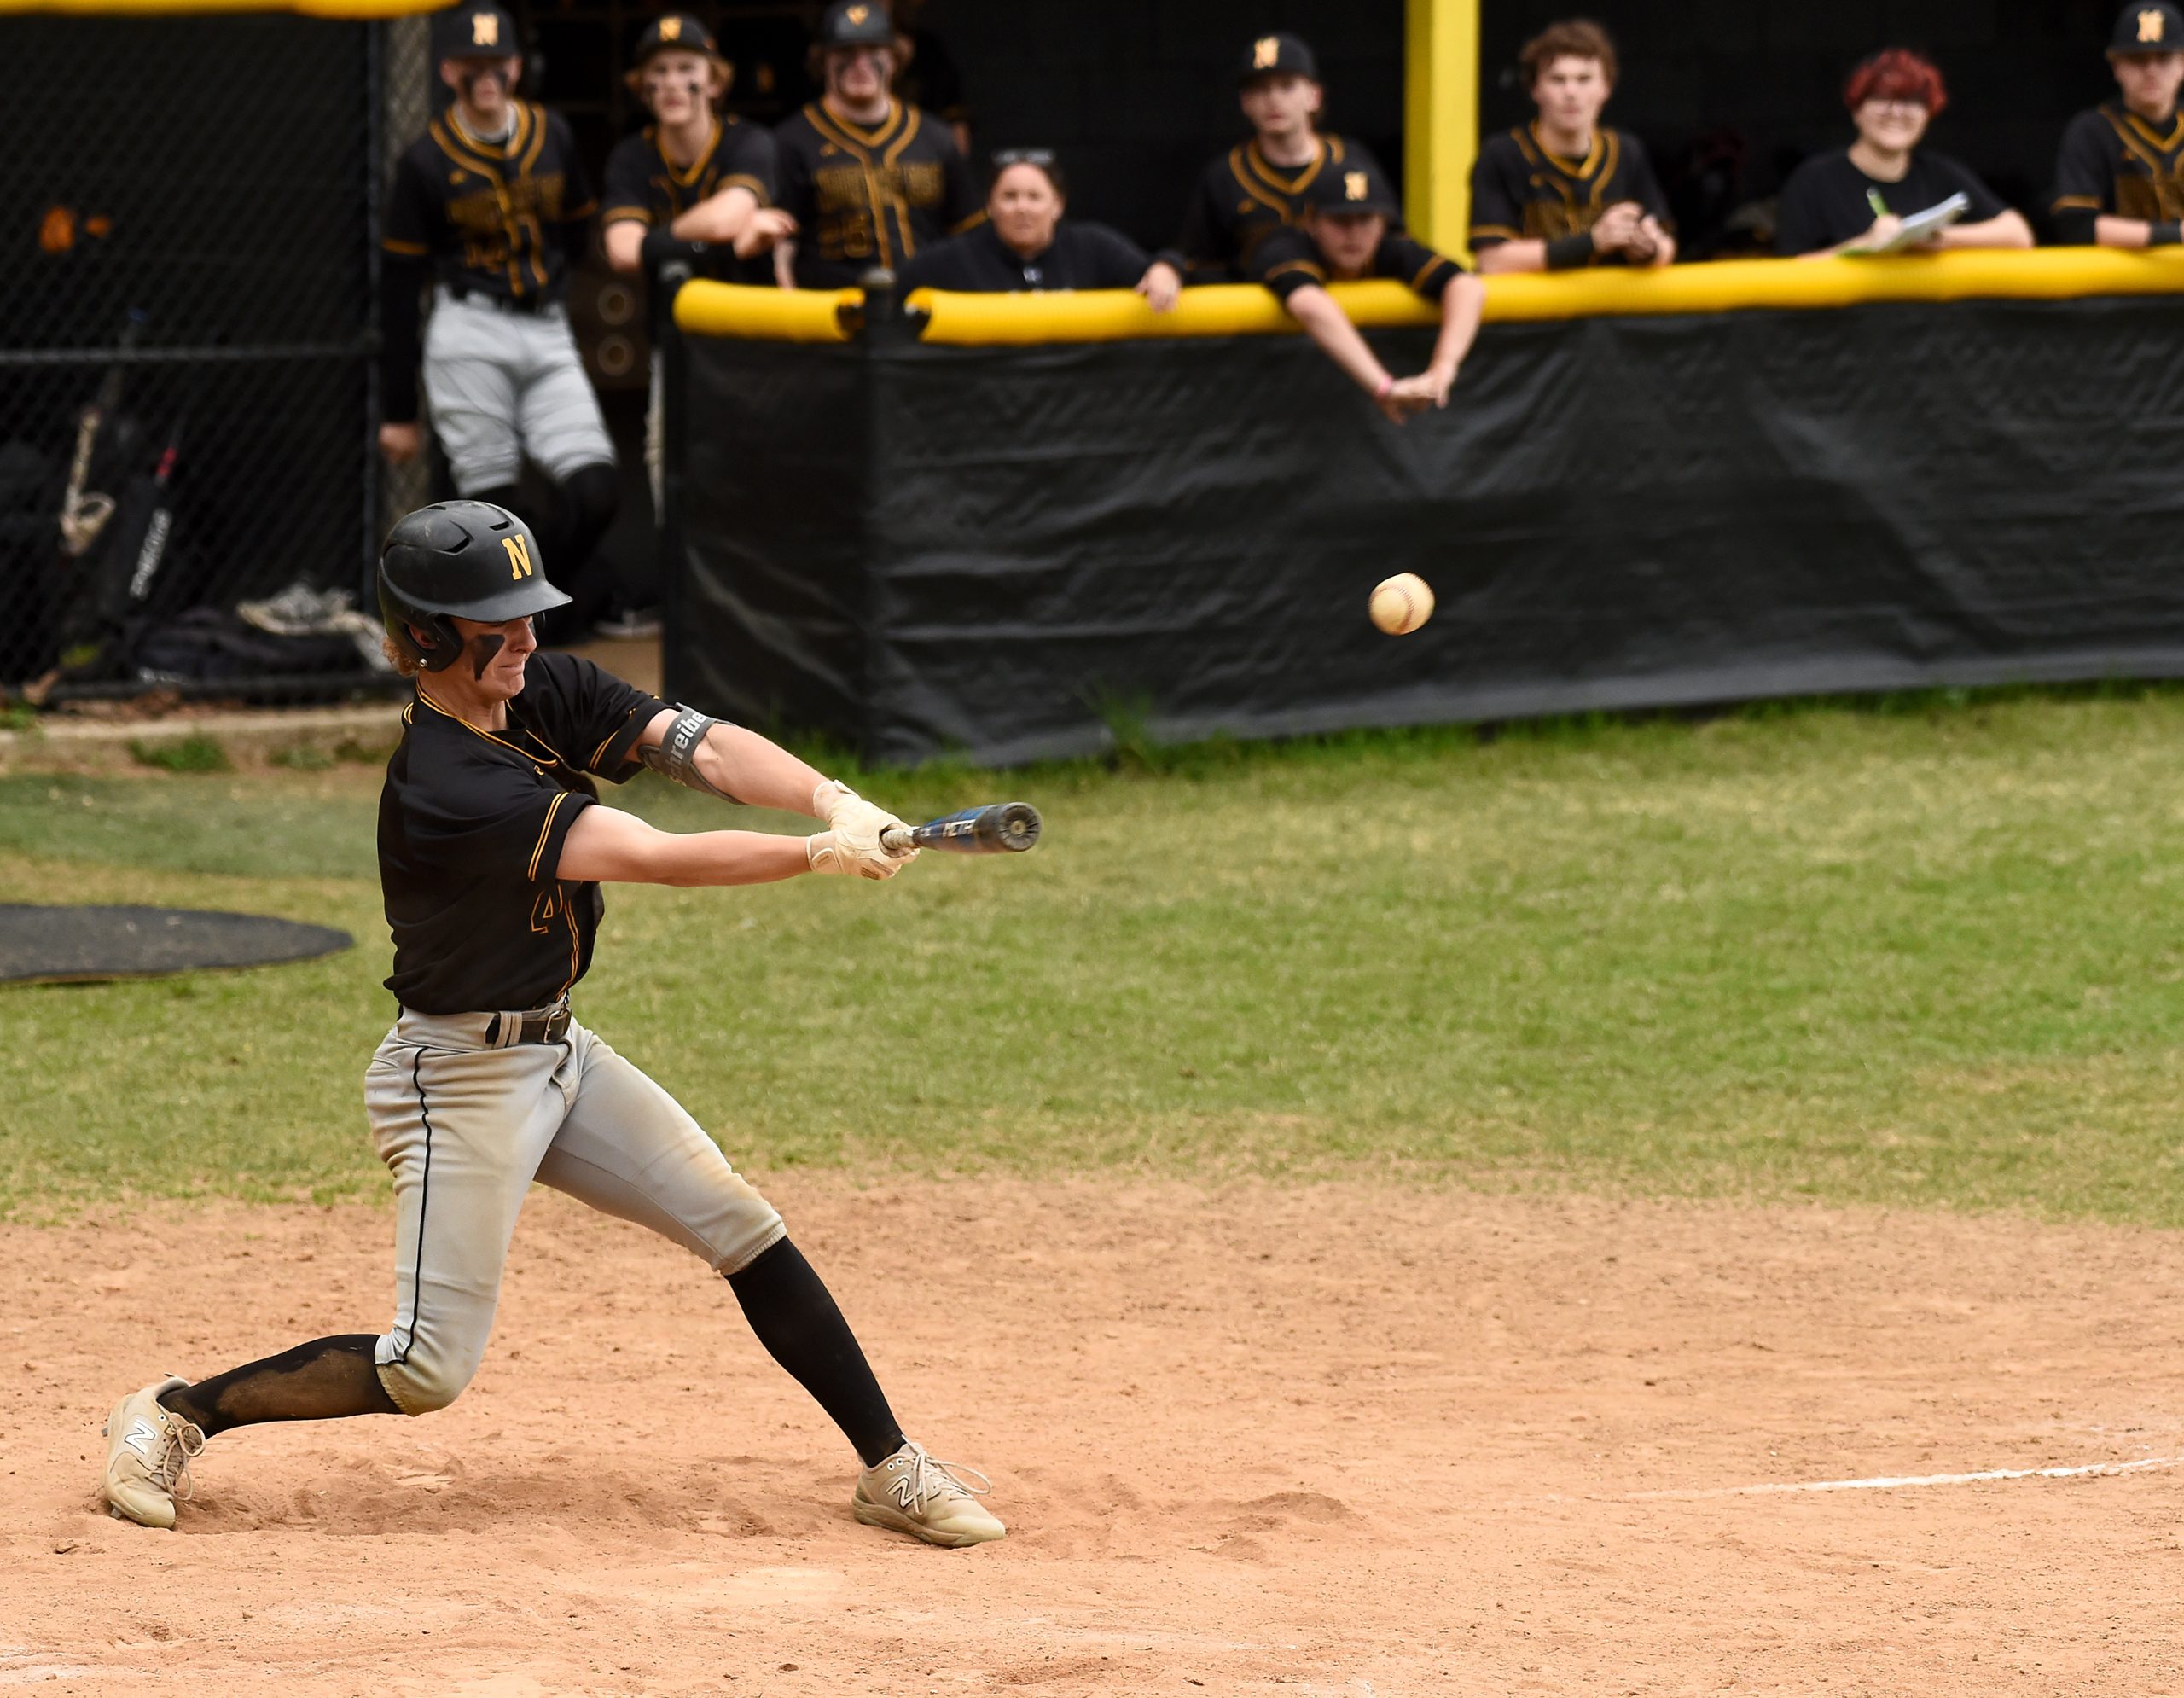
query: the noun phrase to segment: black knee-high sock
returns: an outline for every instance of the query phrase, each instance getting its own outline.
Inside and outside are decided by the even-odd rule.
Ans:
[[[849,1438],[866,1467],[874,1466],[901,1446],[904,1437],[853,1333],[822,1282],[793,1244],[784,1238],[729,1280],[753,1331],[776,1362],[808,1391]]]
[[[324,1337],[170,1393],[160,1400],[164,1407],[198,1425],[208,1437],[233,1427],[275,1421],[335,1418],[369,1413],[400,1413],[379,1378],[375,1360],[378,1336],[369,1334]]]

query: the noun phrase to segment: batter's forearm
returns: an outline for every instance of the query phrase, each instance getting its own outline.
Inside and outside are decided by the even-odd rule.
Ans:
[[[715,724],[708,732],[694,763],[697,771],[719,793],[741,802],[816,817],[813,794],[826,777],[808,764],[758,733],[725,723]]]
[[[556,867],[556,876],[566,881],[643,883],[684,887],[725,887],[778,881],[810,870],[810,854],[804,838],[732,830],[684,834],[665,832],[620,811],[596,806],[586,808],[568,830]]]

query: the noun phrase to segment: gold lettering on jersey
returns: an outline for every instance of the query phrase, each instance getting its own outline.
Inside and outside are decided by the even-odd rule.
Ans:
[[[2138,40],[2142,43],[2158,43],[2164,39],[2164,18],[2162,11],[2156,9],[2141,9],[2137,15]]]
[[[499,45],[499,19],[495,14],[481,12],[473,16],[473,45],[491,47]]]
[[[682,19],[671,16],[661,20],[659,26],[659,38],[664,42],[680,39]]]
[[[503,547],[511,560],[511,581],[519,581],[535,573],[530,554],[527,538],[520,534],[502,538]]]
[[[1255,69],[1265,69],[1275,66],[1278,61],[1280,48],[1279,38],[1270,36],[1260,38],[1254,42],[1252,63]]]
[[[1349,172],[1345,174],[1345,198],[1349,201],[1362,201],[1368,197],[1367,174],[1362,172]]]

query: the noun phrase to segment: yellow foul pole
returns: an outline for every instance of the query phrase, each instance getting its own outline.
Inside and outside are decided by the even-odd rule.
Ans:
[[[1441,251],[1467,257],[1469,176],[1478,143],[1478,0],[1406,0],[1404,178],[1406,217],[1413,236]]]

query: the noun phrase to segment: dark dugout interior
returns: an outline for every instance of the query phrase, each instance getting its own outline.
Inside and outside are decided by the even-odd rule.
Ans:
[[[1912,46],[1936,59],[1949,82],[1952,104],[1931,131],[1930,144],[1959,156],[2039,222],[2062,128],[2071,114],[2113,91],[2103,54],[2117,9],[2109,0],[1838,0],[1830,4],[1766,4],[1750,0],[1612,0],[1572,6],[1485,0],[1481,16],[1480,124],[1487,133],[1526,119],[1531,109],[1513,67],[1521,43],[1548,20],[1577,13],[1597,18],[1618,40],[1624,71],[1608,120],[1642,137],[1676,202],[1691,257],[1734,250],[1732,216],[1739,206],[1771,197],[1798,159],[1851,138],[1838,92],[1850,67],[1881,46]],[[1074,213],[1115,224],[1149,248],[1170,236],[1198,168],[1245,133],[1235,101],[1234,67],[1249,39],[1277,28],[1303,34],[1318,51],[1328,90],[1328,124],[1366,142],[1399,179],[1402,170],[1403,0],[1287,0],[1274,4],[1131,0],[1089,6],[1065,0],[932,0],[898,5],[899,16],[931,49],[913,79],[959,90],[979,153],[1022,144],[1056,148],[1071,175]],[[567,0],[529,9],[547,98],[570,113],[596,166],[613,141],[643,121],[619,79],[628,48],[657,7]],[[730,106],[757,121],[775,120],[810,94],[806,54],[819,5],[700,5],[738,70]]]

